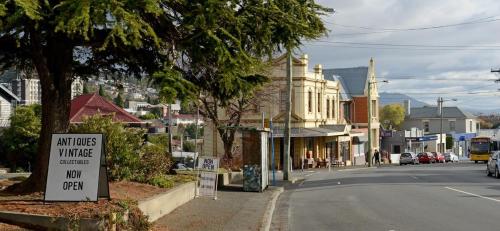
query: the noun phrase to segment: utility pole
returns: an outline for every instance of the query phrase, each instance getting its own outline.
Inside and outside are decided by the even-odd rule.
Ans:
[[[169,103],[168,110],[168,121],[169,119],[168,128],[169,131],[168,136],[169,152],[171,156],[173,152],[172,141],[172,112],[171,114],[172,109],[172,105],[173,104]]]
[[[443,144],[442,140],[443,128],[443,102],[444,102],[442,97],[438,97],[438,104],[440,116],[440,132],[439,137],[440,141],[439,143],[440,147],[439,149],[442,154],[443,152]]]
[[[367,98],[368,110],[368,151],[368,167],[371,167],[372,165],[372,147],[371,149],[372,143],[372,139],[371,120],[372,109],[371,106],[371,88],[372,84],[371,75],[368,80],[368,89],[367,94],[368,94]]]
[[[287,71],[287,95],[286,114],[285,118],[284,139],[284,157],[283,180],[288,182],[289,178],[289,174],[291,170],[290,163],[290,148],[291,134],[290,130],[291,120],[291,106],[292,96],[291,98],[292,92],[292,54],[291,49],[288,49],[287,58],[287,63],[286,67]]]

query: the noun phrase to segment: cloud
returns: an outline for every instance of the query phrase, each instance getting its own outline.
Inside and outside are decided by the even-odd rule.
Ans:
[[[411,96],[434,105],[438,96],[458,98],[456,105],[466,108],[480,107],[486,109],[500,108],[497,91],[500,85],[491,80],[500,77],[490,72],[490,68],[500,68],[500,44],[497,40],[500,27],[500,1],[490,0],[425,0],[413,1],[391,0],[324,0],[319,3],[336,9],[335,15],[324,18],[330,31],[328,37],[319,39],[324,42],[308,42],[299,52],[309,53],[311,64],[321,63],[325,68],[367,66],[370,58],[375,57],[377,76],[389,78],[404,76],[414,76],[418,79],[393,79],[389,85],[379,85],[382,91],[405,93],[412,92]],[[499,19],[498,21],[468,24],[429,30],[389,31],[381,29],[416,28],[447,25],[480,20]],[[323,41],[403,45],[425,45],[429,47],[334,44]]]

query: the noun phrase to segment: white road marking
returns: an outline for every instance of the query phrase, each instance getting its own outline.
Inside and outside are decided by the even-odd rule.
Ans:
[[[451,190],[465,194],[481,198],[490,200],[498,202],[500,202],[500,200],[492,198],[479,195],[471,193],[456,189],[449,187],[444,187],[447,189]]]
[[[346,169],[338,170],[339,172],[346,171],[353,171],[360,170],[373,169],[377,167],[366,167],[364,168],[358,168]]]
[[[340,183],[342,182],[337,182],[338,185],[342,184]]]
[[[305,175],[307,177],[313,175],[315,173],[313,173]]]
[[[415,176],[411,176],[413,179],[418,180],[419,178]]]

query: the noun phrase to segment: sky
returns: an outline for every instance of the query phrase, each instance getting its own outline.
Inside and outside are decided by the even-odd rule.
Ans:
[[[322,64],[324,68],[367,66],[371,56],[375,61],[375,67],[378,80],[389,80],[388,84],[378,83],[380,92],[403,93],[432,105],[436,105],[437,98],[442,96],[445,100],[444,106],[458,106],[468,111],[500,112],[500,83],[496,83],[494,79],[500,79],[500,73],[491,73],[491,69],[500,69],[500,1],[496,0],[317,0],[319,4],[335,9],[335,14],[322,17],[329,30],[328,35],[313,41],[306,41],[302,48],[294,52],[308,54],[311,66]]]

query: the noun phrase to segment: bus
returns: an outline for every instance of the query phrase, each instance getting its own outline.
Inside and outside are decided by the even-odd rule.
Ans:
[[[479,161],[487,162],[491,153],[493,152],[493,147],[491,138],[487,137],[474,137],[476,138],[471,138],[470,151],[470,160],[475,162],[476,164]]]

